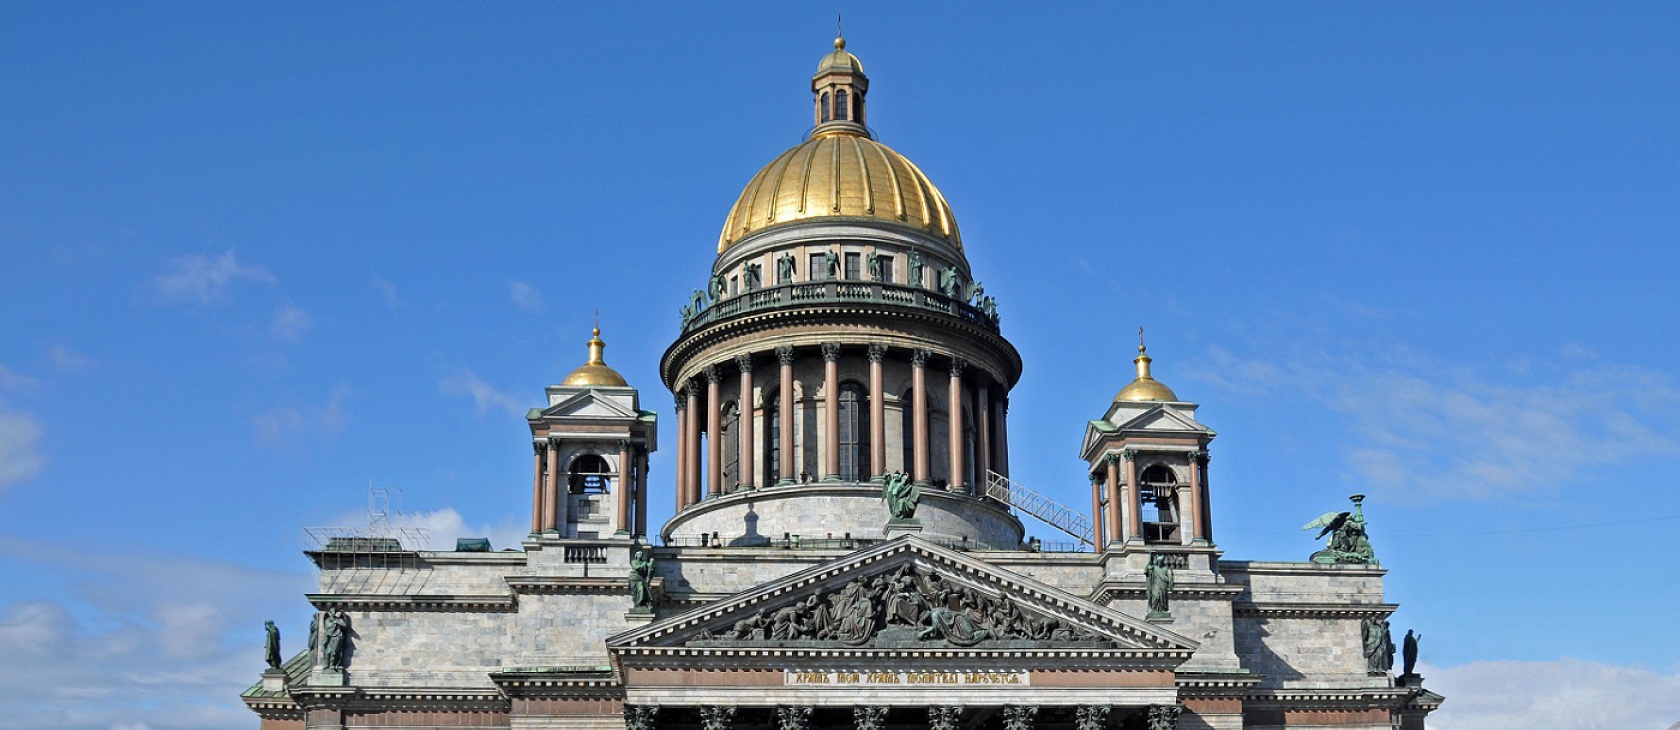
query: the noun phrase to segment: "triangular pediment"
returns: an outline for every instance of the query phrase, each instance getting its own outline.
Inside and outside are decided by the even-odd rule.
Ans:
[[[1156,405],[1115,424],[1115,431],[1141,431],[1191,433],[1201,434],[1210,432],[1207,428],[1192,418],[1164,405]]]
[[[610,638],[607,645],[614,651],[662,648],[731,651],[746,649],[825,650],[902,652],[907,650],[1112,651],[1191,652],[1196,642],[1133,617],[915,537],[901,537],[826,564],[807,569],[725,599]]]
[[[540,411],[539,418],[546,419],[589,418],[612,419],[636,419],[640,417],[640,413],[593,389],[586,389],[580,392],[561,399],[552,405]]]

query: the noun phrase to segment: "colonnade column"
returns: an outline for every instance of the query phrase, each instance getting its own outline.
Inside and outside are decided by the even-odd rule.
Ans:
[[[533,442],[534,457],[533,510],[531,535],[539,535],[542,530],[542,523],[544,514],[543,493],[543,486],[545,447],[542,442]]]
[[[837,481],[841,479],[840,470],[840,459],[838,377],[838,363],[841,347],[840,343],[822,343],[821,348],[824,364],[824,384],[825,428],[823,470],[822,479],[826,481]]]
[[[707,491],[709,497],[717,497],[723,493],[722,476],[722,443],[720,421],[721,417],[720,386],[722,375],[717,366],[708,366],[705,371],[707,380],[706,429],[707,451]]]
[[[1104,456],[1107,472],[1108,504],[1107,508],[1108,540],[1111,544],[1123,543],[1126,538],[1125,521],[1123,520],[1122,507],[1126,493],[1121,486],[1119,476],[1119,459],[1117,454],[1109,453]]]
[[[964,486],[964,464],[962,444],[963,428],[962,409],[962,383],[961,376],[966,364],[961,358],[953,357],[950,363],[947,398],[948,404],[947,409],[950,473],[947,490],[957,491]]]
[[[1093,528],[1092,533],[1092,540],[1094,551],[1099,552],[1104,551],[1107,521],[1105,517],[1102,495],[1104,479],[1101,475],[1094,472],[1089,475],[1091,486]]]
[[[636,491],[635,498],[633,535],[645,536],[647,532],[647,508],[649,456],[644,448],[637,456]]]
[[[872,481],[880,479],[886,471],[885,417],[883,373],[883,361],[888,348],[883,344],[870,344],[868,350],[868,356],[870,364],[870,472]]]
[[[927,349],[915,349],[912,355],[913,415],[913,444],[914,458],[913,479],[919,483],[926,483],[929,479],[930,474],[927,431],[928,423],[925,370],[927,362],[931,354]]]
[[[992,450],[990,400],[990,387],[983,375],[976,389],[976,404],[975,411],[978,417],[977,430],[977,453],[976,478],[979,485],[978,493],[984,495],[989,484],[989,474],[992,470],[991,455]]]
[[[696,380],[690,378],[685,385],[688,416],[686,434],[686,445],[685,481],[687,488],[685,499],[689,505],[700,502],[701,478],[699,384]]]
[[[619,448],[618,457],[618,479],[616,484],[617,498],[616,532],[629,535],[631,501],[631,494],[633,487],[630,453],[630,443],[628,439],[621,439],[618,443]]]
[[[790,346],[782,346],[775,349],[780,366],[779,443],[779,483],[790,484],[796,482],[796,472],[794,468],[794,437],[793,404],[794,400],[793,375],[794,349]]]
[[[561,537],[565,537],[563,529],[565,514],[558,462],[559,449],[550,441],[547,445],[547,476],[544,533],[555,532]]]
[[[752,357],[749,353],[735,356],[735,362],[740,374],[737,405],[738,439],[739,452],[738,461],[738,478],[739,488],[751,488],[755,481],[753,423],[753,384]]]
[[[680,513],[688,504],[687,498],[688,492],[686,480],[687,476],[687,448],[688,414],[685,394],[680,391],[674,394],[677,426],[675,482],[676,510]]]
[[[1124,506],[1127,511],[1127,539],[1141,541],[1145,539],[1141,527],[1141,497],[1138,486],[1136,458],[1137,452],[1133,449],[1126,449],[1121,452],[1125,465],[1125,473],[1127,498]]]
[[[1008,455],[1007,417],[1009,401],[1006,393],[999,398],[997,403],[998,411],[996,428],[998,433],[997,438],[997,471],[1006,478],[1010,476],[1010,469]]]
[[[1196,539],[1206,543],[1212,542],[1210,493],[1207,482],[1206,466],[1209,457],[1206,451],[1196,451],[1191,453],[1191,461],[1193,492],[1197,506]]]
[[[1190,477],[1188,482],[1177,487],[1176,496],[1180,512],[1179,536],[1181,544],[1190,545],[1198,537],[1199,521],[1198,493],[1197,484],[1199,480],[1196,471],[1196,458],[1194,451],[1186,455]]]

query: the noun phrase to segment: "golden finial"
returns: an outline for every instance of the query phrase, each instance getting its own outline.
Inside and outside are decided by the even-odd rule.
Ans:
[[[1144,340],[1144,327],[1140,326],[1138,330],[1138,335],[1139,341],[1138,350],[1140,354],[1146,351]]]
[[[1143,336],[1143,327],[1139,326],[1139,334],[1138,357],[1134,359],[1137,369],[1137,378],[1140,380],[1152,380],[1150,369],[1150,364],[1152,360],[1146,353],[1146,348]]]
[[[837,12],[836,24],[837,26],[837,36],[834,41],[834,47],[838,50],[843,50],[846,45],[843,35],[842,26],[842,17],[841,13]]]
[[[604,365],[603,353],[604,349],[604,341],[599,337],[600,333],[598,325],[592,331],[592,338],[587,342],[588,350],[588,359],[585,365]]]

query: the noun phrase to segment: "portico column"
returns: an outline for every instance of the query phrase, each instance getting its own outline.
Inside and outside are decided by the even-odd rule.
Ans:
[[[885,419],[883,374],[883,360],[888,348],[881,344],[871,344],[868,349],[868,356],[870,364],[870,474],[872,480],[878,480],[885,474],[886,466]]]
[[[543,486],[545,447],[542,442],[533,442],[534,456],[533,508],[531,535],[539,535],[542,530],[542,524],[544,512],[543,497]]]
[[[565,536],[562,529],[565,517],[564,506],[564,497],[561,493],[562,489],[560,484],[558,458],[559,450],[556,443],[551,442],[547,443],[547,467],[546,502],[544,533],[557,533],[561,538]]]
[[[1137,451],[1133,449],[1126,449],[1121,452],[1125,463],[1125,472],[1127,499],[1125,505],[1127,512],[1128,534],[1126,539],[1140,541],[1145,539],[1141,529],[1141,500],[1138,487],[1136,459]]]
[[[700,425],[699,396],[699,382],[691,378],[685,385],[685,392],[687,400],[688,424],[687,428],[685,481],[687,485],[686,499],[688,504],[694,504],[700,501],[701,484]]]
[[[825,472],[821,478],[826,481],[837,481],[841,479],[840,470],[840,453],[838,400],[838,362],[841,347],[839,343],[823,343],[821,349],[824,362],[824,384],[825,428],[824,441],[825,451],[823,463]]]
[[[679,392],[674,395],[677,424],[675,483],[676,509],[680,513],[688,504],[687,497],[688,493],[686,481],[687,471],[687,423],[688,411],[686,407],[686,398],[679,387]]]
[[[643,536],[647,535],[647,509],[649,457],[645,448],[638,453],[636,500],[633,535]]]
[[[1199,519],[1198,496],[1195,452],[1190,452],[1187,456],[1187,463],[1190,476],[1188,483],[1179,485],[1177,491],[1177,499],[1180,511],[1180,544],[1190,545],[1197,537]]]
[[[755,484],[753,422],[753,384],[752,357],[749,353],[735,356],[735,362],[740,374],[737,404],[738,424],[738,481],[740,489],[750,489]]]
[[[629,440],[621,439],[618,443],[619,448],[618,459],[618,479],[616,484],[617,498],[617,506],[616,525],[618,533],[628,534],[631,505],[630,495],[633,488],[633,483],[631,477],[631,469]]]
[[[794,467],[794,437],[793,404],[794,400],[793,375],[794,349],[790,346],[783,346],[776,349],[780,369],[779,448],[779,484],[794,484],[797,476]]]
[[[953,357],[950,363],[947,398],[950,477],[947,486],[947,490],[958,491],[964,486],[964,464],[962,444],[963,429],[962,410],[962,383],[961,376],[966,364],[961,358]]]
[[[976,388],[976,404],[975,411],[978,416],[977,453],[976,477],[979,487],[978,493],[984,495],[988,485],[992,469],[991,458],[991,437],[990,388],[986,377],[982,376]]]
[[[1005,393],[998,401],[997,406],[998,410],[997,423],[997,471],[1006,478],[1010,476],[1010,467],[1008,453],[1007,417],[1009,401]]]
[[[723,493],[722,476],[722,443],[720,422],[722,405],[720,395],[721,371],[715,366],[708,366],[705,371],[707,379],[706,430],[707,450],[707,484],[709,497],[717,497]]]
[[[913,419],[914,480],[919,483],[926,483],[929,479],[930,474],[927,431],[928,422],[925,373],[926,365],[931,353],[924,349],[917,349],[912,353]]]
[[[1119,459],[1117,454],[1109,453],[1103,458],[1107,468],[1108,507],[1108,539],[1111,544],[1123,543],[1126,539],[1125,522],[1123,521],[1122,506],[1125,500],[1126,491],[1122,489],[1119,479]]]
[[[1207,482],[1206,466],[1209,457],[1206,451],[1192,452],[1191,466],[1194,495],[1197,506],[1196,539],[1206,543],[1212,543],[1210,494]]]

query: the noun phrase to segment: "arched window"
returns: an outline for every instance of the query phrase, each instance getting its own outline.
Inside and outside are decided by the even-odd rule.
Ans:
[[[843,89],[835,92],[834,115],[834,119],[838,121],[848,120],[848,92]]]
[[[913,402],[914,390],[909,388],[900,396],[899,403],[900,430],[902,435],[901,445],[902,461],[902,471],[914,477],[915,451]]]
[[[846,481],[863,481],[869,477],[869,432],[870,428],[867,396],[863,387],[856,383],[844,383],[839,390],[839,425],[840,477]]]
[[[822,92],[820,99],[820,117],[822,122],[827,122],[831,120],[830,109],[830,96],[828,92]]]
[[[1163,464],[1154,464],[1145,469],[1139,477],[1139,501],[1141,508],[1140,514],[1145,542],[1168,543],[1179,543],[1179,519],[1176,492],[1176,479],[1171,469]]]
[[[764,484],[768,486],[776,484],[781,477],[780,469],[781,465],[780,436],[782,426],[781,417],[781,395],[778,391],[766,399],[764,436],[765,440],[763,451],[766,456],[764,460]]]
[[[609,491],[611,470],[604,457],[593,454],[584,454],[575,458],[568,473],[568,489],[571,494],[604,493]]]
[[[724,407],[721,420],[722,452],[722,483],[730,492],[741,482],[739,471],[739,414],[735,403],[727,403]]]
[[[855,108],[855,121],[861,124],[866,123],[865,119],[864,104],[864,96],[860,94],[852,101]]]

